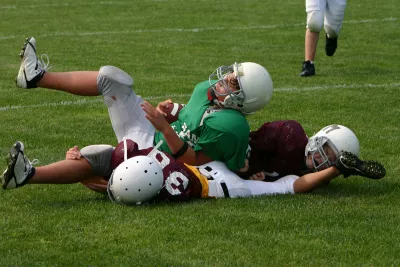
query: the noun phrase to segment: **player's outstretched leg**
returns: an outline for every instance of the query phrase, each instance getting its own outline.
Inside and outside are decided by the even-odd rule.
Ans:
[[[29,88],[37,88],[37,83],[43,76],[45,72],[48,67],[48,62],[46,64],[41,60],[37,57],[36,50],[36,40],[34,37],[26,38],[26,41],[20,53],[21,61],[20,69],[16,78],[16,83],[17,87],[28,89]],[[42,55],[46,57],[49,61],[47,55]]]
[[[343,152],[342,154],[336,161],[335,167],[346,177],[353,175],[361,176],[372,179],[381,179],[386,175],[386,171],[383,165],[376,161],[367,160],[367,161],[360,160],[357,156],[349,152]]]
[[[14,189],[25,185],[28,180],[34,175],[35,169],[32,165],[28,158],[24,154],[24,146],[22,142],[18,141],[11,147],[8,157],[7,161],[8,165],[7,169],[5,170],[0,178],[1,183],[3,189]]]

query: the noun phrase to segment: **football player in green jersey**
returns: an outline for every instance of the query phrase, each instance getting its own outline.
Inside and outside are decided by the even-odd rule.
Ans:
[[[210,76],[208,80],[197,85],[187,105],[180,113],[177,121],[170,125],[166,120],[162,110],[169,102],[163,101],[156,107],[145,101],[132,90],[133,78],[119,68],[111,66],[102,66],[99,71],[48,72],[48,65],[38,58],[36,52],[36,38],[30,37],[26,42],[20,54],[22,60],[16,82],[17,86],[21,88],[47,88],[84,96],[95,96],[102,95],[108,110],[114,131],[119,143],[124,138],[134,140],[141,149],[153,146],[163,141],[160,150],[170,153],[181,162],[197,166],[213,161],[225,162],[230,170],[236,171],[245,167],[250,129],[244,114],[249,114],[263,108],[269,101],[272,95],[273,87],[271,78],[267,70],[259,64],[251,62],[235,63],[230,66],[222,66],[216,69]]]

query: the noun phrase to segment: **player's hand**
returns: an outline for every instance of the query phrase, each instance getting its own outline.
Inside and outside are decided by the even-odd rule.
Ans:
[[[170,127],[163,114],[156,108],[146,101],[144,101],[141,105],[146,114],[146,118],[152,123],[155,128],[161,132],[162,132],[168,127]]]
[[[82,184],[88,188],[96,192],[105,194],[107,193],[107,189],[108,181],[106,180],[102,177],[96,177],[91,179],[83,181],[80,183]]]
[[[74,147],[69,149],[66,153],[66,160],[76,160],[81,158],[81,154],[79,149],[78,146],[74,146]]]
[[[254,174],[248,178],[250,179],[248,180],[255,180],[262,181],[265,179],[265,175],[264,172],[260,172],[258,173]]]
[[[165,117],[167,116],[166,111],[169,105],[173,104],[172,100],[170,99],[168,99],[158,104],[156,109]]]
[[[243,168],[239,169],[239,172],[247,172],[249,168],[249,160],[247,159],[245,159],[245,166]]]

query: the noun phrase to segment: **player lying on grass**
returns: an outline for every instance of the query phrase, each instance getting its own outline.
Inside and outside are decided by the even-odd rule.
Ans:
[[[225,162],[228,168],[235,171],[244,167],[247,153],[250,128],[244,114],[253,113],[262,108],[268,103],[272,95],[273,87],[271,78],[267,70],[260,65],[252,62],[235,63],[230,66],[222,66],[216,69],[206,81],[197,84],[184,111],[180,112],[178,119],[170,125],[156,108],[136,94],[133,89],[133,78],[121,69],[111,66],[102,66],[99,71],[47,72],[47,65],[36,56],[36,39],[32,37],[27,39],[20,54],[22,60],[16,82],[17,86],[21,88],[47,88],[84,96],[103,96],[117,140],[121,142],[123,138],[134,140],[142,149],[153,146],[161,140],[165,141],[158,150],[169,153],[183,162],[193,165],[199,165],[215,160]],[[159,105],[164,105],[162,101]]]
[[[360,148],[358,139],[352,130],[342,125],[334,124],[326,126],[309,138],[301,125],[297,121],[291,120],[284,120],[265,123],[258,130],[250,132],[250,139],[249,143],[251,148],[248,171],[237,174],[243,178],[252,177],[252,179],[258,179],[268,181],[273,181],[281,177],[292,174],[299,176],[311,172],[322,170],[334,164],[335,160],[340,157],[342,151],[350,152],[359,157]],[[257,172],[260,176],[251,176]]]
[[[81,151],[76,147],[70,149],[66,155],[66,159],[46,166],[34,168],[25,155],[24,147],[21,142],[16,142],[10,150],[8,167],[1,177],[3,189],[11,189],[20,187],[26,184],[64,184],[81,182],[92,190],[105,193],[107,190],[111,200],[129,204],[146,202],[153,199],[170,201],[197,198],[249,197],[254,196],[278,194],[289,194],[309,192],[321,185],[330,181],[341,174],[345,176],[356,175],[374,179],[379,179],[385,177],[385,168],[376,161],[363,161],[351,152],[339,152],[338,158],[332,150],[337,147],[345,147],[348,140],[347,136],[343,136],[334,140],[335,148],[331,139],[322,141],[318,138],[311,138],[307,147],[310,152],[305,159],[317,172],[309,173],[301,176],[295,175],[287,175],[272,182],[268,182],[242,179],[220,162],[215,161],[196,167],[183,164],[170,155],[155,148],[140,149],[136,143],[130,140],[124,140],[115,148],[108,145],[96,145],[85,147]]]

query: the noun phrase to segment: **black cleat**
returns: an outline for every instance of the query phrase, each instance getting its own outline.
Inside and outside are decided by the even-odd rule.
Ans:
[[[307,61],[304,61],[302,66],[302,70],[300,74],[301,77],[314,76],[315,74],[315,66],[313,62],[312,64],[310,60]]]
[[[369,160],[365,161],[361,160],[355,155],[349,152],[343,152],[341,156],[336,160],[335,167],[342,173],[345,178],[352,175],[361,176],[372,179],[380,179],[384,177],[386,173],[384,166],[378,162]]]
[[[328,37],[327,33],[326,36],[325,51],[327,56],[333,56],[337,48],[337,42],[338,38],[328,38]]]

